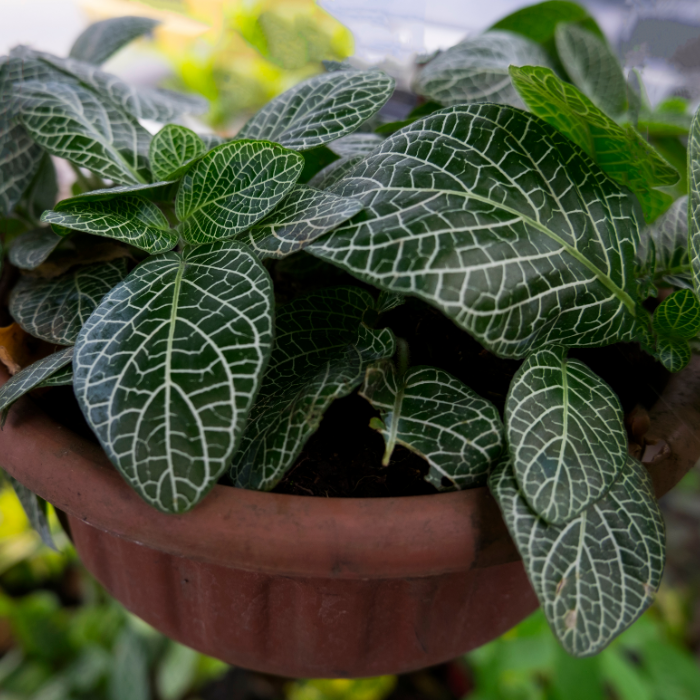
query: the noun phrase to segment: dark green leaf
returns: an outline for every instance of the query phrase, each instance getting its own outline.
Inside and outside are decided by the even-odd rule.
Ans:
[[[376,306],[376,309],[379,314],[385,313],[404,304],[405,302],[405,297],[400,294],[390,292],[382,291],[379,296]]]
[[[8,380],[0,389],[0,410],[3,425],[11,405],[29,391],[39,387],[43,382],[56,374],[71,363],[73,357],[74,347],[68,347],[36,362],[13,375]]]
[[[582,362],[567,358],[566,349],[554,346],[533,353],[521,366],[513,378],[507,398],[505,412],[506,429],[514,472],[522,494],[532,509],[547,522],[562,525],[570,521],[609,490],[627,461],[627,440],[620,401],[611,388]]]
[[[63,238],[54,233],[50,228],[38,228],[22,234],[13,241],[8,254],[9,262],[20,269],[33,270],[47,260],[49,256],[61,242]]]
[[[235,238],[247,244],[262,258],[268,257],[281,258],[303,249],[312,241],[348,220],[362,209],[362,205],[359,201],[342,197],[301,185],[296,185],[284,201],[266,217],[249,229]]]
[[[181,223],[179,229],[185,241],[196,244],[233,237],[237,233],[245,230],[261,219],[281,201],[299,179],[304,163],[302,156],[276,144],[263,141],[242,140],[229,142],[213,149],[188,170],[181,182],[176,201],[176,213]]]
[[[689,251],[693,274],[695,290],[700,292],[700,106],[693,117],[688,140],[688,169],[689,189],[688,212],[688,223]]]
[[[164,203],[171,203],[170,190],[175,181],[159,181],[159,182],[130,185],[119,185],[106,188],[92,190],[60,201],[53,207],[57,212],[70,208],[75,204],[85,202],[105,201],[132,194],[152,200]]]
[[[556,26],[563,22],[574,22],[579,23],[585,28],[596,33],[602,37],[602,33],[595,21],[583,6],[575,2],[570,2],[563,0],[546,0],[517,10],[497,22],[491,29],[496,30],[503,30],[518,33],[538,43],[547,44],[554,39]]]
[[[339,181],[355,169],[356,166],[363,160],[364,156],[353,156],[339,159],[330,164],[317,173],[308,183],[311,187],[323,190],[329,189]]]
[[[50,209],[54,206],[58,193],[58,186],[55,168],[51,157],[48,153],[44,153],[40,165],[39,169],[28,189],[26,190],[22,199],[22,205],[31,218],[35,219],[39,219],[44,210]]]
[[[695,337],[700,331],[700,302],[694,292],[686,288],[675,292],[666,298],[654,311],[653,326],[655,332],[671,338],[688,340]]]
[[[131,16],[116,17],[93,23],[78,36],[69,53],[70,58],[98,65],[102,64],[120,49],[135,39],[150,33],[161,22],[147,17]]]
[[[469,488],[485,484],[489,469],[503,452],[503,425],[495,407],[445,371],[429,367],[412,367],[400,378],[393,362],[384,362],[368,369],[361,393],[380,413],[383,424],[380,430],[386,445],[384,464],[388,464],[396,444],[402,445],[423,457],[431,467],[425,479],[438,489]]]
[[[393,92],[394,80],[380,71],[341,70],[316,76],[297,85],[271,101],[250,120],[238,134],[238,138],[270,140],[294,150],[306,150],[342,137],[355,131],[384,105]]]
[[[80,329],[107,293],[126,276],[126,260],[122,258],[112,262],[80,266],[65,274],[55,278],[21,277],[11,293],[9,305],[10,314],[25,331],[38,338],[60,345],[71,345],[75,343]]]
[[[43,543],[54,551],[58,551],[52,537],[46,514],[46,502],[31,491],[11,476],[7,476],[21,504],[30,524],[40,536]]]
[[[115,239],[134,246],[153,254],[171,250],[178,243],[178,235],[170,226],[166,218],[157,206],[142,197],[125,195],[117,199],[92,201],[76,198],[61,201],[60,210],[44,212],[41,221],[66,230],[74,230]]]
[[[678,180],[678,172],[630,125],[620,126],[597,107],[575,87],[560,80],[549,69],[537,67],[510,68],[515,87],[532,112],[545,120],[586,151],[610,177],[631,189],[640,201],[646,220],[652,221],[671,204],[672,197],[653,188],[674,184]]]
[[[522,107],[522,102],[512,84],[508,69],[510,65],[520,66],[531,65],[550,66],[551,62],[543,49],[531,40],[510,32],[490,31],[478,37],[467,39],[440,54],[420,71],[415,82],[416,92],[446,106],[477,102],[494,102]]]
[[[381,289],[420,297],[440,310],[501,357],[521,357],[546,344],[593,346],[633,339],[635,306],[634,256],[639,240],[634,198],[614,183],[576,146],[543,121],[517,110],[499,105],[472,105],[441,110],[388,137],[379,148],[332,188],[333,193],[361,200],[366,208],[352,220],[313,243],[306,249]]]
[[[528,575],[553,631],[568,653],[578,657],[597,653],[638,618],[649,607],[660,584],[665,558],[665,535],[663,519],[655,499],[651,480],[642,464],[629,456],[627,464],[609,492],[568,524],[562,526],[549,524],[532,512],[520,492],[509,461],[503,461],[489,476],[489,486],[498,502],[511,535],[523,559]]]
[[[110,459],[138,493],[153,506],[167,512],[184,512],[200,501],[228,467],[262,377],[272,346],[272,283],[263,266],[239,243],[230,240],[148,258],[105,297],[83,328],[77,342],[74,363],[74,386],[77,399],[88,421]]]
[[[81,86],[55,82],[51,83],[28,82],[23,84],[20,97],[20,120],[34,140],[52,154],[66,159],[97,174],[121,183],[132,184],[144,183],[143,177],[138,172],[142,164],[138,157],[147,153],[150,136],[137,122]]]
[[[192,164],[208,150],[201,138],[194,132],[182,126],[172,124],[168,124],[155,135],[150,143],[149,158],[152,172],[155,178],[162,181],[175,180],[180,178]]]
[[[573,83],[603,111],[612,116],[621,115],[627,108],[627,89],[625,79],[617,59],[608,46],[605,40],[575,23],[563,23],[556,26],[555,35],[556,45],[559,57]]]
[[[63,386],[72,386],[73,382],[73,372],[72,365],[67,365],[67,366],[59,370],[39,383],[35,388],[47,388]]]
[[[691,356],[691,347],[688,340],[672,338],[660,335],[657,339],[655,356],[669,372],[677,372],[683,369],[689,363]]]
[[[340,157],[366,156],[383,141],[382,137],[373,133],[354,133],[333,141],[329,148]]]

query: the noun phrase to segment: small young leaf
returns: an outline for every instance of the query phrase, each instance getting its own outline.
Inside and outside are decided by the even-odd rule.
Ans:
[[[7,414],[12,404],[29,391],[39,387],[42,383],[56,374],[72,362],[74,350],[72,346],[54,353],[32,364],[13,375],[8,380],[0,389],[0,412],[2,416],[1,422],[4,424]]]
[[[237,138],[270,140],[293,150],[304,151],[340,138],[355,131],[384,105],[394,90],[394,80],[380,71],[341,70],[316,76],[297,85],[271,101],[249,120],[239,133]]]
[[[127,272],[125,259],[121,258],[112,262],[80,266],[61,276],[49,279],[23,276],[12,290],[9,305],[10,314],[25,331],[38,338],[60,345],[71,345],[75,343],[80,329],[107,293],[125,277]]]
[[[515,476],[523,495],[532,509],[547,522],[564,525],[607,493],[627,461],[627,439],[620,402],[612,389],[582,362],[567,358],[566,349],[554,346],[533,353],[521,366],[513,378],[506,402],[505,415],[506,429]]]
[[[135,16],[116,17],[93,23],[78,36],[70,50],[69,57],[75,59],[97,65],[102,64],[120,49],[135,39],[150,33],[160,22],[151,18]]]
[[[15,493],[22,506],[25,513],[30,524],[40,536],[43,543],[52,550],[58,551],[51,534],[50,528],[46,514],[46,502],[23,485],[11,476],[7,475]]]
[[[176,215],[181,222],[179,229],[185,241],[197,244],[233,237],[236,233],[245,230],[261,219],[281,201],[299,179],[304,163],[302,156],[276,144],[263,141],[237,140],[212,149],[188,170],[181,182],[176,201]]]
[[[365,156],[375,149],[383,140],[381,136],[371,133],[354,133],[333,141],[329,148],[339,156],[344,157]]]
[[[170,226],[166,218],[156,205],[141,197],[127,195],[106,201],[95,201],[74,199],[61,201],[55,210],[46,211],[42,216],[41,221],[68,231],[72,230],[115,239],[154,254],[173,249],[178,241],[178,235]]]
[[[492,102],[522,107],[522,102],[512,85],[508,69],[510,65],[520,66],[529,65],[551,66],[551,62],[546,53],[539,45],[520,35],[502,31],[490,31],[480,36],[464,40],[437,56],[420,71],[415,83],[415,90],[421,95],[446,106],[477,102]]]
[[[119,183],[136,184],[145,182],[138,171],[142,164],[138,157],[147,153],[150,136],[137,122],[82,86],[56,82],[50,83],[27,82],[22,85],[20,96],[20,120],[33,140],[53,154]]]
[[[194,162],[208,150],[204,142],[196,133],[182,126],[169,124],[155,134],[151,142],[149,153],[149,158],[152,172],[155,178],[162,181],[174,180],[179,179]]]
[[[665,535],[663,519],[653,494],[651,479],[642,464],[629,456],[626,466],[609,492],[566,525],[551,525],[532,512],[520,492],[509,461],[505,460],[489,475],[489,486],[500,507],[511,535],[523,559],[528,575],[553,631],[567,652],[577,657],[589,656],[601,650],[630,625],[649,607],[660,584],[665,561]]]
[[[30,270],[34,269],[46,261],[49,256],[62,241],[63,237],[57,235],[49,228],[38,228],[22,234],[14,240],[9,250],[8,257],[11,264],[21,269]]]
[[[309,243],[352,217],[362,209],[362,205],[359,201],[334,195],[301,185],[296,185],[284,201],[266,217],[248,230],[236,236],[236,239],[248,244],[261,258],[269,257],[282,258],[306,247]]]
[[[117,287],[111,290],[85,324],[78,338],[73,366],[75,394],[87,420],[111,460],[134,489],[151,505],[165,512],[184,512],[201,500],[228,466],[239,440],[272,347],[272,282],[260,262],[239,243],[228,241],[187,249],[181,254],[171,252],[146,259]]]
[[[655,356],[669,372],[678,372],[684,368],[689,362],[691,358],[691,347],[688,340],[668,337],[661,335],[657,337]]]
[[[396,444],[402,445],[423,457],[431,467],[425,479],[438,489],[469,488],[485,484],[489,469],[503,452],[503,425],[495,407],[445,371],[429,367],[411,367],[402,378],[398,376],[393,362],[384,362],[368,369],[361,393],[380,413],[383,423],[381,432],[386,444],[384,463],[387,464]]]
[[[608,46],[604,39],[574,23],[563,23],[557,25],[555,33],[556,44],[559,57],[573,83],[604,112],[611,116],[618,116],[627,109],[627,92],[625,79],[617,59]]]
[[[364,156],[353,156],[341,158],[333,162],[318,172],[307,184],[312,187],[322,190],[330,189],[334,185],[345,177],[354,170],[359,163],[364,159]]]
[[[317,429],[325,412],[334,400],[346,396],[359,386],[367,368],[373,362],[391,356],[394,351],[393,333],[388,329],[373,331],[359,325],[356,340],[330,353],[321,364],[310,363],[303,373],[282,381],[265,381],[252,411],[239,451],[234,460],[231,475],[238,487],[260,490],[271,490],[294,463],[306,442]]]
[[[307,251],[386,291],[414,295],[435,306],[495,353],[504,357],[522,357],[543,345],[594,346],[633,339],[635,323],[634,255],[639,239],[635,200],[608,177],[579,148],[542,120],[510,107],[488,104],[443,109],[393,134],[331,189],[336,194],[360,200],[366,207],[361,214],[308,245]]]
[[[575,87],[564,82],[546,68],[528,66],[523,68],[511,67],[510,71],[514,85],[527,105],[533,113],[542,118],[584,149],[610,177],[631,189],[639,199],[647,221],[652,221],[673,201],[670,196],[652,188],[671,185],[678,181],[678,172],[630,125],[620,126],[597,107]]]
[[[686,288],[675,292],[666,298],[654,311],[653,326],[655,332],[670,338],[688,340],[696,336],[700,331],[700,302],[694,292]]]
[[[65,386],[72,386],[73,382],[73,370],[72,365],[67,365],[37,384],[35,388],[47,388]]]
[[[379,315],[387,312],[404,304],[405,303],[405,299],[404,295],[395,293],[382,291],[377,299],[376,309]]]

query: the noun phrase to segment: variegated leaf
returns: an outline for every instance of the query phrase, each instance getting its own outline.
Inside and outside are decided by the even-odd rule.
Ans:
[[[106,294],[127,275],[126,260],[122,258],[112,262],[80,266],[58,277],[46,278],[22,276],[12,291],[9,304],[10,314],[24,330],[35,337],[60,345],[74,345],[81,328]]]
[[[64,158],[77,165],[120,183],[132,184],[145,183],[144,178],[139,172],[143,165],[141,157],[147,153],[150,136],[137,122],[99,98],[89,90],[78,85],[54,82],[47,83],[27,82],[22,85],[19,99],[20,109],[19,119],[33,140],[52,154]]]
[[[671,338],[689,340],[697,336],[700,331],[700,302],[694,292],[686,289],[675,291],[670,295],[655,309],[653,317],[653,329],[657,334],[666,336]]]
[[[179,229],[185,241],[197,244],[233,237],[237,233],[247,229],[261,219],[281,201],[299,179],[304,163],[302,156],[276,144],[263,141],[242,140],[226,143],[211,150],[187,171],[181,182],[176,199],[176,214],[181,223]]]
[[[665,533],[662,515],[654,498],[651,480],[640,462],[629,456],[627,463],[620,476],[608,493],[566,525],[549,524],[532,512],[520,492],[509,461],[502,462],[489,476],[489,486],[499,504],[508,528],[523,559],[528,575],[552,629],[566,651],[577,657],[592,655],[600,651],[629,626],[649,607],[660,584],[665,561]]]
[[[171,204],[170,187],[177,181],[161,181],[131,185],[119,185],[88,191],[60,201],[54,208],[58,211],[71,207],[75,204],[85,202],[104,201],[119,198],[124,195],[136,195],[154,201]]]
[[[680,174],[630,125],[620,126],[595,105],[575,87],[561,80],[550,70],[546,68],[528,66],[523,68],[511,67],[510,71],[514,86],[532,112],[545,120],[585,150],[609,176],[619,183],[628,187],[639,199],[646,221],[653,221],[671,204],[672,197],[653,188],[672,185],[678,181]]]
[[[160,22],[147,17],[131,16],[115,17],[93,23],[78,36],[70,50],[69,57],[75,59],[97,65],[102,64],[123,47],[135,39],[152,32]]]
[[[545,122],[518,110],[497,105],[469,105],[441,110],[391,135],[349,174],[332,188],[333,193],[361,200],[366,208],[359,216],[309,245],[308,251],[385,290],[420,297],[442,311],[496,354],[505,357],[523,357],[539,347],[554,343],[569,346],[595,346],[633,339],[635,323],[634,253],[639,241],[635,199],[610,180],[582,151]]]
[[[72,386],[73,382],[73,370],[72,365],[69,364],[48,377],[38,384],[37,384],[36,388],[48,388],[64,386]]]
[[[617,478],[627,461],[627,440],[620,401],[611,388],[582,362],[568,358],[564,348],[554,346],[534,353],[521,366],[513,378],[506,402],[505,413],[506,429],[514,472],[521,491],[531,508],[547,522],[564,525],[606,493]]]
[[[688,171],[689,187],[688,210],[688,235],[690,260],[692,267],[694,285],[696,292],[700,293],[700,106],[693,117],[688,139]]]
[[[321,170],[309,180],[308,185],[318,189],[325,190],[330,188],[354,170],[357,165],[363,160],[364,156],[353,156],[341,158],[331,163]]]
[[[50,528],[46,514],[46,502],[27,488],[13,477],[8,474],[7,477],[10,482],[17,497],[21,504],[30,524],[39,535],[44,544],[55,551],[58,551],[51,534]]]
[[[384,362],[368,369],[361,393],[380,413],[381,421],[373,424],[383,436],[386,446],[383,464],[388,464],[396,444],[402,445],[423,457],[431,467],[425,479],[439,490],[457,488],[461,489],[484,485],[490,468],[501,455],[504,447],[502,422],[495,406],[445,371],[431,367],[411,367],[400,377],[393,362]]]
[[[153,137],[150,147],[149,157],[152,173],[156,179],[163,181],[179,179],[194,162],[208,150],[204,142],[196,133],[185,127],[173,124],[168,124]]]
[[[59,227],[58,232],[74,230],[115,239],[154,254],[173,249],[178,241],[178,234],[171,229],[169,223],[159,208],[153,203],[141,197],[125,195],[116,199],[94,201],[76,198],[62,201],[57,205],[56,210],[45,211],[41,218],[43,222]]]
[[[366,156],[383,141],[383,137],[373,133],[362,133],[358,132],[343,137],[332,142],[329,148],[336,154],[341,157]]]
[[[381,292],[377,301],[376,309],[379,314],[385,313],[404,304],[406,299],[403,295],[390,292]]]
[[[305,443],[317,429],[325,412],[334,400],[346,396],[359,386],[369,364],[392,355],[394,351],[393,333],[388,329],[372,330],[360,325],[358,321],[357,337],[329,353],[320,364],[312,362],[300,374],[277,381],[265,381],[252,411],[239,451],[233,460],[232,475],[238,487],[260,490],[270,490],[279,482],[298,457]],[[278,346],[270,360],[275,363],[276,355],[286,351]],[[298,349],[304,353],[304,345]]]
[[[9,378],[0,389],[0,413],[2,417],[1,421],[3,425],[11,407],[19,398],[35,388],[39,388],[45,381],[58,373],[63,369],[70,366],[75,348],[71,346],[54,353],[21,370]]]
[[[185,512],[203,498],[227,467],[239,440],[271,350],[273,300],[271,278],[256,258],[238,242],[217,242],[176,253],[172,252],[148,258],[105,297],[83,328],[77,342],[73,365],[75,394],[87,420],[111,460],[134,489],[151,505],[166,512]]]
[[[20,269],[30,270],[34,269],[46,261],[50,255],[62,241],[63,237],[57,235],[49,228],[38,228],[22,234],[13,241],[8,254],[9,262]]]
[[[32,219],[39,219],[44,210],[52,208],[56,202],[58,194],[58,183],[56,171],[52,158],[48,153],[44,152],[37,172],[30,185],[24,193],[21,200],[21,205],[28,216]]]
[[[627,88],[624,75],[617,59],[603,38],[574,23],[559,23],[555,31],[555,38],[558,55],[572,82],[602,110],[613,117],[623,113],[627,107]]]
[[[499,31],[490,31],[482,35],[464,40],[440,54],[426,65],[418,74],[414,86],[417,93],[446,106],[478,102],[493,102],[523,107],[517,92],[512,85],[508,69],[510,65],[520,66],[529,65],[551,66],[551,62],[543,48],[529,39],[511,32]]]
[[[681,338],[676,338],[659,335],[656,341],[655,356],[669,372],[678,372],[687,366],[691,358],[691,345],[689,341]]]
[[[266,217],[248,230],[235,237],[250,246],[261,258],[271,257],[282,258],[304,248],[312,241],[351,218],[362,209],[362,204],[356,200],[342,197],[301,185],[296,185],[284,201]]]
[[[238,138],[270,140],[293,150],[303,151],[335,140],[354,132],[386,103],[394,90],[394,80],[380,71],[341,70],[315,76],[297,85],[271,101],[249,120],[239,133]]]

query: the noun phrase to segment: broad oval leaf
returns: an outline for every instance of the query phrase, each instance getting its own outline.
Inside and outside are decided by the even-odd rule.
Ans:
[[[646,221],[652,221],[670,205],[672,197],[653,188],[672,185],[678,181],[680,174],[630,125],[620,126],[597,107],[575,87],[562,81],[550,69],[528,66],[523,68],[511,67],[510,72],[515,87],[531,111],[552,125],[586,151],[610,177],[619,183],[628,187],[639,199]]]
[[[28,82],[22,85],[20,96],[20,120],[32,139],[52,154],[66,159],[97,174],[120,183],[137,184],[145,182],[138,171],[143,166],[138,155],[145,155],[151,136],[134,120],[98,98],[94,93],[78,85],[55,82],[44,83]]]
[[[172,124],[168,124],[155,135],[150,143],[149,158],[152,172],[155,178],[162,181],[179,179],[194,162],[208,150],[204,142],[195,132],[183,126]]]
[[[239,439],[271,351],[273,299],[270,277],[255,257],[237,242],[218,242],[177,253],[167,253],[147,259],[109,293],[84,326],[77,341],[74,362],[74,389],[83,413],[112,462],[130,484],[148,503],[165,512],[184,512],[201,500],[228,466]]]
[[[315,76],[297,85],[271,101],[249,120],[239,133],[237,138],[270,140],[291,149],[302,151],[333,141],[353,132],[374,115],[388,100],[394,90],[394,80],[380,71],[341,70]]]
[[[538,44],[522,36],[504,31],[490,31],[477,37],[466,39],[440,54],[419,71],[414,88],[419,94],[446,106],[477,102],[493,102],[522,107],[522,102],[512,84],[508,69],[510,65],[535,65],[550,66],[551,62],[546,53]]]
[[[278,204],[294,185],[300,176],[304,163],[302,156],[276,144],[263,141],[238,140],[226,143],[211,150],[186,173],[181,182],[176,201],[176,214],[181,223],[179,229],[185,241],[197,244],[228,238],[256,223]]]
[[[4,424],[7,414],[13,403],[30,391],[41,386],[43,382],[50,378],[72,362],[74,348],[71,346],[54,353],[26,367],[10,377],[6,383],[0,388],[0,412],[2,416],[1,422]]]
[[[665,535],[663,519],[653,494],[651,481],[644,467],[631,456],[619,478],[607,494],[564,526],[549,524],[532,512],[520,492],[509,462],[503,461],[489,476],[489,486],[499,505],[511,535],[523,559],[528,575],[552,629],[566,651],[577,657],[592,655],[601,650],[630,625],[649,607],[660,584],[665,561]]]
[[[70,50],[69,57],[75,59],[97,65],[102,64],[120,49],[135,39],[151,32],[161,22],[147,17],[131,16],[124,16],[111,18],[93,23],[78,36]]]
[[[13,241],[8,254],[9,262],[20,269],[33,270],[46,261],[51,254],[61,242],[63,238],[47,227],[35,229],[22,234]]]
[[[107,293],[127,275],[126,260],[122,258],[113,262],[90,265],[82,265],[65,274],[54,278],[22,276],[10,294],[9,312],[21,327],[31,335],[51,343],[62,345],[74,345],[81,328]]]
[[[380,431],[386,443],[384,463],[388,464],[395,445],[400,444],[423,457],[431,467],[425,479],[439,490],[469,488],[485,484],[489,470],[503,451],[503,425],[495,406],[445,371],[431,367],[412,367],[400,378],[393,362],[384,362],[368,369],[361,393],[380,413],[382,421]]]
[[[518,110],[499,105],[473,105],[444,109],[395,133],[332,189],[334,194],[359,199],[366,208],[352,220],[313,243],[306,250],[385,290],[420,297],[440,310],[501,357],[523,357],[542,345],[593,346],[634,339],[635,311],[634,253],[639,240],[634,200],[604,174],[584,153],[545,122]]]
[[[246,243],[262,258],[268,257],[281,258],[303,249],[312,241],[351,218],[363,208],[359,201],[342,197],[301,185],[296,185],[281,205],[247,231],[236,237]]]
[[[655,356],[669,372],[678,372],[687,366],[691,358],[691,346],[688,340],[673,338],[665,336],[658,336],[656,343],[656,349]]]
[[[602,110],[612,116],[621,115],[627,108],[627,86],[624,75],[617,59],[603,38],[574,23],[563,23],[556,25],[555,38],[558,55],[572,82]]]
[[[318,172],[307,184],[312,187],[323,190],[330,188],[345,177],[354,170],[357,165],[364,159],[364,156],[352,156],[339,159],[331,163]]]
[[[653,329],[657,333],[671,338],[689,340],[697,336],[700,331],[700,302],[694,292],[687,289],[675,291],[669,296],[655,309],[653,317]]]
[[[238,487],[260,490],[270,490],[279,482],[298,457],[304,445],[317,429],[325,412],[334,400],[346,396],[359,386],[369,365],[394,353],[394,338],[390,329],[372,330],[358,324],[357,339],[327,354],[321,363],[310,362],[303,372],[293,377],[264,382],[251,414],[239,451],[234,460],[231,475]],[[311,353],[318,362],[317,347],[312,347]],[[298,358],[296,363],[297,367],[304,361]]]
[[[178,243],[178,235],[170,226],[164,215],[156,205],[141,197],[127,195],[117,199],[92,201],[88,200],[63,200],[56,209],[44,212],[41,218],[43,222],[69,230],[74,230],[115,239],[134,246],[153,254],[171,250]]]
[[[373,133],[354,133],[333,141],[329,148],[339,156],[343,157],[366,156],[372,151],[383,141],[383,137]]]
[[[627,461],[627,441],[621,404],[612,389],[582,362],[567,358],[565,348],[553,347],[534,352],[521,366],[513,378],[506,402],[505,413],[506,430],[515,475],[523,495],[532,509],[547,522],[561,525],[570,521],[609,490]]]

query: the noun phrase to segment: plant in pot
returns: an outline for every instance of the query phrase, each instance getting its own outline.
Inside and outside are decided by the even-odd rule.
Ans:
[[[91,509],[123,528],[116,533],[141,543],[150,535],[129,530],[130,513],[173,523],[162,541],[188,536],[193,559],[208,557],[197,519],[224,491],[242,494],[241,515],[226,544],[254,528],[239,552],[250,572],[267,546],[266,503],[273,503],[281,526],[290,509],[325,508],[318,535],[332,538],[342,514],[370,511],[357,503],[248,493],[240,489],[328,495],[326,473],[341,462],[352,486],[345,495],[363,495],[358,482],[395,483],[394,494],[437,494],[404,500],[412,517],[401,522],[407,551],[472,492],[481,509],[465,515],[486,541],[497,538],[500,520],[486,518],[492,492],[554,633],[568,652],[579,657],[599,652],[650,605],[663,573],[665,535],[650,477],[639,460],[629,454],[622,402],[632,410],[638,395],[617,396],[619,356],[639,358],[634,372],[680,371],[690,361],[691,343],[700,330],[700,305],[693,289],[698,274],[695,209],[698,130],[676,100],[651,110],[636,74],[627,81],[593,19],[574,3],[546,2],[510,15],[489,31],[433,58],[419,72],[414,86],[424,101],[402,123],[382,123],[378,114],[394,89],[391,77],[340,63],[269,102],[233,139],[202,137],[173,122],[151,137],[138,119],[168,121],[201,105],[187,96],[135,89],[98,67],[108,54],[138,32],[130,17],[91,26],[66,60],[21,47],[0,62],[3,214],[25,229],[9,246],[9,262],[20,271],[9,295],[9,313],[25,332],[58,349],[13,375],[0,391],[2,413],[30,389],[71,385],[83,415],[108,459],[151,510],[122,491],[117,501],[100,494]],[[32,476],[32,459],[8,458],[12,445],[5,437],[3,467],[45,497],[55,491]],[[51,155],[71,162],[78,177],[72,196],[56,203]],[[302,535],[297,552],[277,553],[283,576],[315,556]],[[419,586],[425,574],[408,564],[402,570],[428,615],[436,597]],[[347,560],[336,560],[327,578],[349,576],[354,587],[370,576]],[[405,665],[316,668],[315,675],[401,670]],[[391,528],[396,498],[376,508],[372,527]],[[344,652],[343,625],[334,617],[333,633],[314,643]],[[686,153],[680,137],[689,131],[690,205],[683,196]],[[83,482],[64,485],[78,499],[92,477],[86,471]],[[177,596],[186,601],[190,579],[182,574]],[[18,486],[40,521],[41,504]],[[424,660],[433,657],[412,622]],[[118,567],[142,551],[132,543]],[[663,302],[653,297],[664,287],[676,288]],[[227,626],[246,628],[248,611]],[[237,513],[222,509],[220,527]],[[482,546],[464,542],[472,559]],[[19,419],[12,435],[29,435]],[[215,596],[237,598],[219,584]],[[374,549],[393,562],[394,550]],[[465,614],[479,616],[477,599]]]

